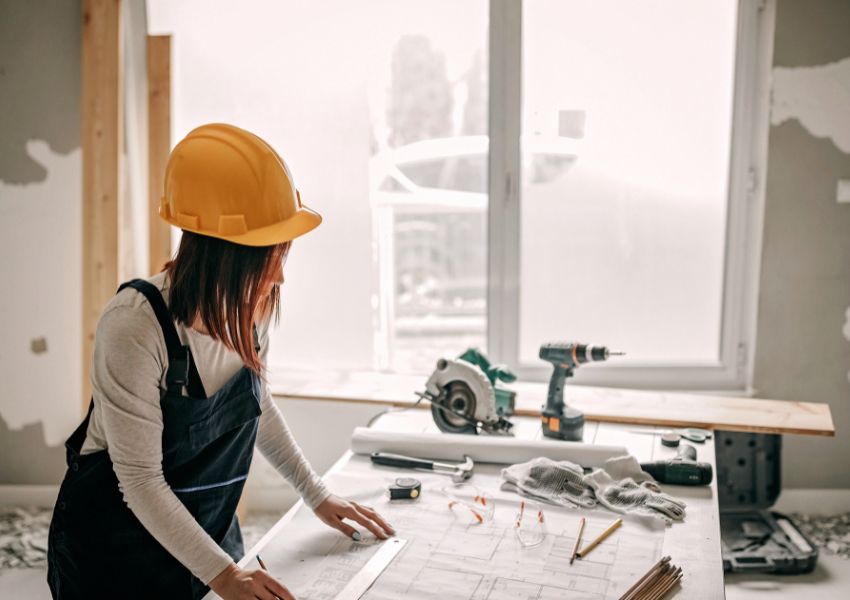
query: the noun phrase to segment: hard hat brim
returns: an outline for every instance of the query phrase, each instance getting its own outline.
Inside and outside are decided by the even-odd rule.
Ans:
[[[306,206],[302,205],[294,214],[283,221],[264,227],[252,230],[242,234],[232,235],[223,235],[213,232],[198,230],[178,225],[184,230],[225,240],[236,244],[250,246],[271,246],[292,240],[316,228],[322,221],[322,217],[316,212]]]

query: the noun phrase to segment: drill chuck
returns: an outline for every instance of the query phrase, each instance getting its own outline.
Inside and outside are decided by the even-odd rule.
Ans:
[[[540,347],[539,356],[540,358],[556,365],[561,364],[567,368],[572,369],[584,363],[608,360],[610,355],[618,355],[622,353],[611,353],[608,348],[603,346],[594,346],[587,344],[558,342],[544,344]]]

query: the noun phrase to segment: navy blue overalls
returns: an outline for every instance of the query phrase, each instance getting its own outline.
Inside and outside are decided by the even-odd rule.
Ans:
[[[235,512],[251,462],[261,408],[259,378],[244,365],[217,393],[207,398],[188,346],[183,346],[159,289],[147,281],[136,279],[122,285],[118,291],[129,285],[144,294],[160,323],[168,351],[167,390],[160,398],[163,416],[162,461],[165,481],[207,533],[237,562],[244,554],[241,532]],[[107,450],[80,455],[93,406],[93,399],[86,417],[65,443],[68,469],[61,485],[50,526],[48,549],[48,582],[54,599],[141,598],[197,599],[209,589],[155,540],[124,502]],[[184,385],[190,396],[181,395]]]

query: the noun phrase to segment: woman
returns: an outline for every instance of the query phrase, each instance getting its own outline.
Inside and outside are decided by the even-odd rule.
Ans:
[[[271,317],[277,319],[284,264],[293,239],[319,226],[321,216],[303,206],[288,169],[273,149],[257,136],[233,126],[216,124],[198,127],[176,146],[168,161],[161,217],[184,230],[177,255],[158,276],[126,283],[104,309],[97,327],[91,376],[93,394],[87,417],[66,443],[68,468],[59,493],[50,528],[48,581],[54,598],[200,598],[211,588],[225,600],[293,598],[287,589],[264,570],[242,570],[235,564],[244,554],[236,509],[256,445],[277,470],[289,480],[320,519],[349,537],[361,539],[349,519],[383,540],[394,531],[373,509],[332,496],[303,456],[273,400],[263,375]]]

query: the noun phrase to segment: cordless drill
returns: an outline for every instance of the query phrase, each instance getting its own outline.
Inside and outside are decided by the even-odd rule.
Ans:
[[[640,464],[641,468],[659,482],[680,485],[707,485],[711,483],[713,476],[713,469],[710,463],[696,462],[697,454],[696,449],[692,446],[683,444],[679,449],[676,457],[672,459]]]
[[[566,378],[573,376],[573,370],[583,363],[606,360],[611,356],[624,354],[620,352],[609,352],[607,347],[575,343],[558,342],[543,344],[540,348],[539,357],[553,364],[554,368],[549,384],[547,402],[542,414],[542,428],[545,436],[570,441],[579,441],[583,439],[584,416],[582,412],[564,404],[563,393]]]

